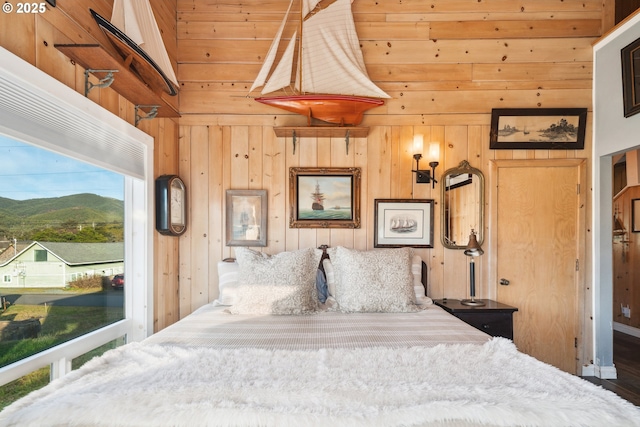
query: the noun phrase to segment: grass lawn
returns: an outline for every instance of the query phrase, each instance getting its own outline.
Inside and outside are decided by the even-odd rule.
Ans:
[[[42,328],[38,338],[9,341],[0,341],[0,367],[12,363],[56,345],[62,343],[119,320],[123,318],[123,309],[114,307],[76,307],[15,305],[0,314],[0,321],[11,320],[24,320],[32,318],[39,318]],[[0,387],[0,410],[20,397],[47,384],[49,380],[49,368],[45,367],[10,383]],[[89,359],[121,344],[123,340],[116,340],[75,359],[72,364],[74,370]]]

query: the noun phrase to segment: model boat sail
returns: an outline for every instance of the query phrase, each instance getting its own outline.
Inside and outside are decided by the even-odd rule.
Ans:
[[[351,0],[300,0],[301,15],[299,29],[294,33],[284,53],[271,73],[288,18],[295,0],[292,0],[251,90],[263,86],[262,96],[291,86],[293,79],[295,95],[287,96],[264,96],[256,98],[256,101],[306,116],[310,125],[312,118],[331,123],[343,125],[356,125],[360,123],[365,111],[384,104],[383,98],[390,98],[387,94],[375,85],[368,77],[358,39],[351,9]],[[294,71],[294,64],[298,65]]]
[[[102,30],[116,48],[126,62],[154,92],[165,92],[172,96],[177,94],[179,88],[176,77],[151,8],[149,0],[114,0],[111,22],[106,19],[90,8],[90,12]]]

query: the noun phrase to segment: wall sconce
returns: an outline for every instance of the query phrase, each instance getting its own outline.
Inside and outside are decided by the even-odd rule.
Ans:
[[[416,183],[432,183],[432,188],[434,188],[437,181],[435,178],[435,169],[439,163],[439,144],[435,142],[430,143],[429,150],[429,165],[432,170],[420,170],[419,166],[419,162],[422,157],[422,153],[424,148],[424,144],[423,135],[419,134],[414,136],[413,147],[413,157],[416,161],[416,169],[411,171],[416,173]]]
[[[475,265],[474,258],[482,255],[484,252],[478,242],[473,228],[469,237],[469,241],[465,249],[464,254],[470,257],[470,261],[469,265],[470,271],[470,299],[461,300],[461,304],[471,306],[484,306],[486,302],[475,299]]]

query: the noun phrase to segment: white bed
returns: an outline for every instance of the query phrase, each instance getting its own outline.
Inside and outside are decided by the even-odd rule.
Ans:
[[[376,313],[328,310],[296,315],[241,313],[232,315],[235,305],[223,306],[209,304],[140,343],[133,343],[110,351],[63,378],[23,398],[0,413],[0,426],[359,426],[640,426],[640,410],[612,393],[518,352],[511,341],[486,335],[425,301],[416,311]]]

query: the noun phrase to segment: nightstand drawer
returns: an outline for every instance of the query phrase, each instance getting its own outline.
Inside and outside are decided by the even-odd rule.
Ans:
[[[509,306],[492,300],[481,300],[485,304],[481,306],[471,306],[462,304],[461,301],[453,299],[443,299],[439,300],[434,300],[434,303],[448,312],[470,325],[492,336],[507,338],[513,340],[513,312],[518,311],[516,307]]]
[[[512,313],[455,313],[454,315],[470,325],[492,336],[500,336],[513,340]]]

